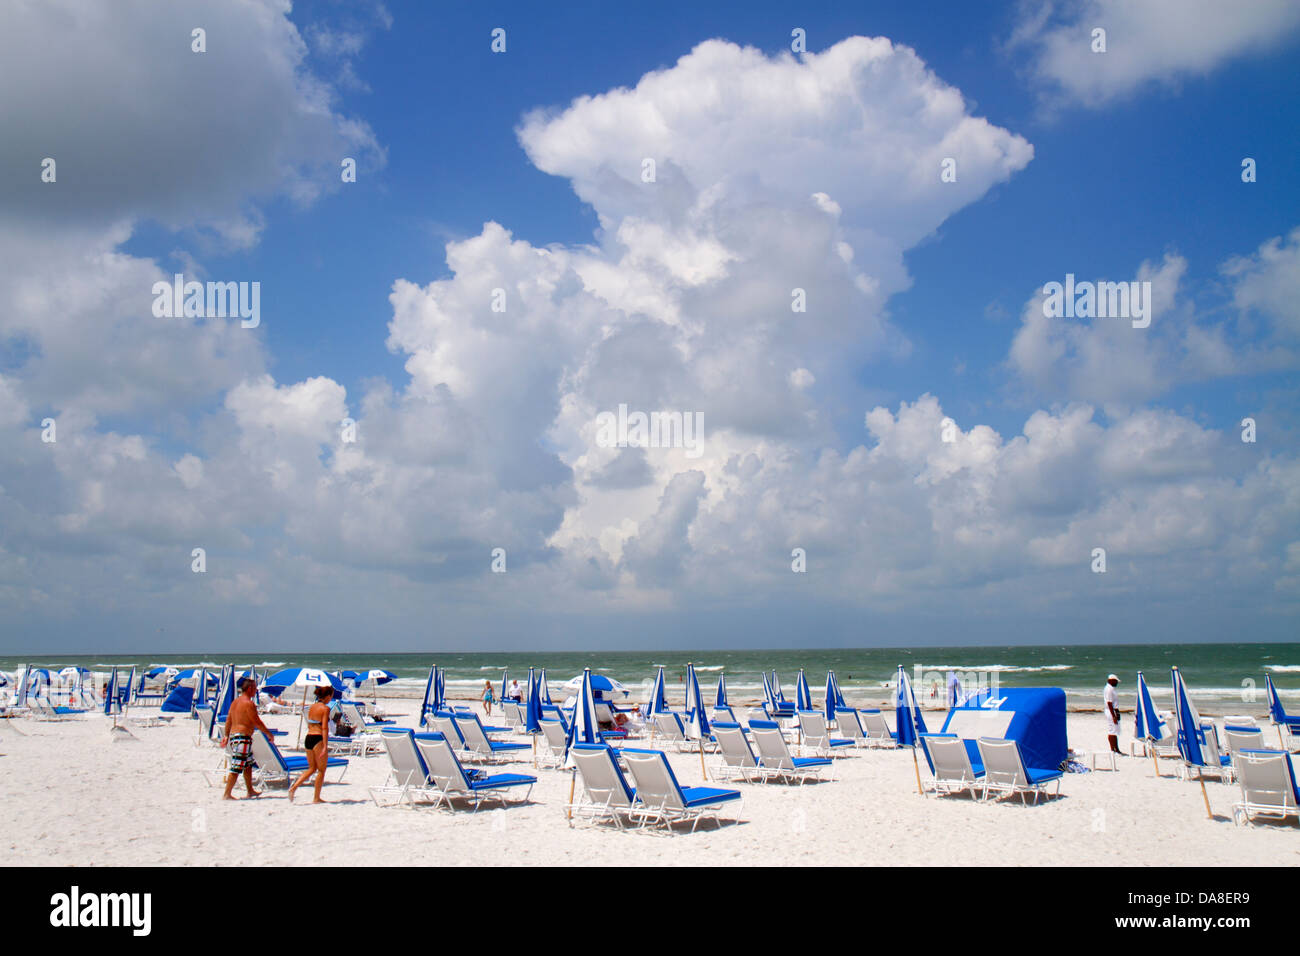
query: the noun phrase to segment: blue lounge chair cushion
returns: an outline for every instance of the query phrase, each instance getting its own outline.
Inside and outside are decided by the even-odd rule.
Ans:
[[[706,806],[740,799],[742,794],[738,791],[707,787],[680,787],[683,802],[687,807]]]
[[[1027,780],[1031,784],[1036,785],[1048,782],[1063,777],[1063,773],[1058,770],[1051,770],[1027,767],[1025,768]]]
[[[491,748],[494,753],[500,751],[514,751],[531,749],[530,744],[491,741]]]
[[[821,766],[828,766],[832,765],[832,761],[828,758],[804,757],[793,757],[792,761],[794,768],[798,769]]]
[[[481,725],[485,733],[511,733],[513,728],[497,726],[485,726]]]
[[[832,747],[836,747],[853,746],[854,741],[850,739],[830,738],[828,743]]]
[[[282,756],[286,769],[290,771],[299,771],[307,769],[308,765],[308,759],[303,756]],[[327,767],[347,766],[348,762],[347,758],[330,757],[327,761]]]
[[[520,774],[508,774],[491,775],[478,779],[470,779],[470,785],[473,790],[495,789],[501,787],[516,786],[536,783],[537,778],[533,776]]]

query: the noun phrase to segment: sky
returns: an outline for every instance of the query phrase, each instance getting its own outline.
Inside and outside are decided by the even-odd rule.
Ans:
[[[1284,0],[855,5],[833,4],[486,4],[17,0],[0,18],[0,652],[801,647],[1294,639],[1300,606],[1300,95],[1300,7]],[[169,313],[157,289],[181,281],[257,284],[257,317]],[[1066,281],[1132,283],[1147,315],[1054,315],[1047,297]],[[601,429],[620,410],[698,423],[697,441]]]

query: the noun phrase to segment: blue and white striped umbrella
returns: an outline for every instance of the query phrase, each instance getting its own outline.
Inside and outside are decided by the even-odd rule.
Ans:
[[[1208,766],[1202,746],[1204,740],[1200,716],[1191,700],[1179,669],[1175,666],[1171,670],[1176,712],[1179,726],[1178,742],[1180,751],[1188,764],[1200,767]]]
[[[446,682],[445,671],[439,666],[437,672],[435,705],[438,710],[446,710]]]
[[[267,678],[264,687],[269,692],[274,693],[292,687],[320,687],[329,686],[333,688],[336,697],[342,694],[344,687],[340,678],[323,670],[312,668],[288,668],[277,672]]]
[[[123,707],[128,706],[134,702],[137,691],[136,670],[136,666],[132,665],[130,673],[125,688],[121,691]]]
[[[774,715],[777,709],[778,701],[773,690],[770,678],[767,672],[763,670],[764,694],[765,700],[772,715]]]
[[[1137,671],[1135,719],[1135,738],[1141,740],[1160,740],[1167,734],[1166,723],[1159,717],[1142,671]]]
[[[810,689],[806,678],[804,669],[800,668],[796,686],[796,706],[798,710],[809,711],[813,709],[813,704]]]
[[[549,686],[546,668],[542,667],[540,671],[538,682],[540,695],[540,701],[543,706],[554,706],[549,690]]]
[[[115,716],[121,713],[121,701],[119,693],[118,672],[117,667],[113,667],[108,684],[107,691],[105,695],[103,712],[107,716]]]
[[[668,711],[666,696],[664,673],[664,667],[659,665],[657,674],[645,715],[646,720],[652,723],[655,714]]]
[[[16,706],[26,706],[31,668],[29,664],[24,666],[18,680],[16,692]]]
[[[845,703],[833,670],[828,672],[826,688],[825,715],[827,721],[833,721],[837,718],[835,712],[837,708],[845,708]]]
[[[728,708],[729,706],[726,687],[725,674],[720,674],[716,691],[715,708]]]
[[[216,727],[223,725],[233,703],[235,695],[235,670],[234,665],[227,665],[223,667],[217,695],[214,699],[211,706],[213,717],[209,730],[209,737],[216,735]]]
[[[577,767],[570,757],[570,752],[574,744],[579,743],[595,744],[601,742],[595,715],[595,705],[591,682],[590,668],[585,668],[577,695],[573,714],[566,743],[566,767]]]
[[[500,686],[500,699],[505,700],[507,695],[509,686],[508,681],[508,668],[503,668],[503,671]],[[525,691],[525,695],[530,694],[532,686],[531,677],[529,683]]]
[[[540,720],[542,716],[542,699],[541,676],[535,672],[534,668],[530,667],[529,671],[526,712],[525,717],[525,733],[534,734],[541,732]]]
[[[897,676],[896,705],[897,742],[900,747],[916,747],[919,742],[919,735],[928,732],[920,709],[916,701],[912,686],[903,666],[899,664]]]
[[[430,669],[419,717],[418,726],[425,726],[428,718],[434,709],[433,702],[436,692],[436,674],[437,668],[434,664]]]
[[[787,703],[786,699],[783,692],[776,669],[774,668],[772,672],[772,680],[771,687],[774,698],[778,703]]]
[[[686,689],[686,704],[690,711],[689,720],[689,732],[692,738],[704,741],[710,734],[711,730],[707,715],[704,709],[703,700],[698,678],[692,663],[688,662],[687,666]]]

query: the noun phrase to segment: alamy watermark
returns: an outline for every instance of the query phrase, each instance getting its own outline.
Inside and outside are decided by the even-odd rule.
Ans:
[[[657,411],[648,413],[637,411],[629,412],[627,404],[619,404],[617,413],[608,411],[599,413],[596,418],[597,430],[596,442],[599,447],[682,448],[687,458],[694,459],[702,455],[703,412]]]
[[[978,697],[984,702],[998,699],[1000,684],[999,671],[985,671],[927,668],[917,663],[912,680],[913,691],[919,704],[938,701],[951,706]]]
[[[1067,273],[1064,283],[1052,281],[1043,286],[1043,315],[1048,318],[1131,318],[1133,328],[1144,329],[1150,325],[1151,315],[1152,283],[1148,281],[1114,282],[1076,282],[1074,273]]]
[[[260,282],[186,282],[183,274],[175,274],[172,283],[161,281],[154,283],[151,293],[155,296],[152,309],[154,316],[161,318],[188,317],[213,318],[240,317],[242,328],[257,328],[260,324]]]

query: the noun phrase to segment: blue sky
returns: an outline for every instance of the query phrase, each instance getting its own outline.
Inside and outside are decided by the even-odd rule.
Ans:
[[[7,151],[13,202],[0,222],[14,277],[0,291],[12,317],[0,330],[0,384],[16,437],[0,462],[0,601],[23,630],[0,645],[133,650],[139,633],[186,628],[199,647],[236,621],[270,647],[336,645],[369,620],[394,650],[463,646],[485,633],[499,647],[527,646],[519,622],[539,619],[547,645],[600,643],[614,620],[643,643],[696,628],[717,645],[733,630],[764,644],[790,644],[790,621],[818,622],[815,643],[984,640],[1072,608],[1064,639],[1141,639],[1150,628],[1212,641],[1233,625],[1263,640],[1287,635],[1300,593],[1296,450],[1297,267],[1297,15],[1285,4],[1201,4],[1194,24],[1157,2],[1138,10],[1096,0],[1062,5],[1046,20],[1020,5],[914,4],[851,12],[836,4],[604,5],[266,5],[262,19],[182,3],[138,37],[148,3],[123,5],[115,29],[24,9],[8,36],[56,35],[76,70],[15,116]],[[1028,321],[1043,283],[1064,278],[1131,280],[1141,273],[1169,291],[1147,337]],[[261,282],[262,327],[248,335],[210,321],[150,333],[134,321],[153,273]],[[716,430],[705,461],[592,447],[591,414],[623,398],[701,411]],[[626,199],[624,143],[659,148],[643,122],[648,108],[667,116],[661,181],[681,169],[691,201]],[[777,317],[763,277],[791,262],[831,270],[813,300],[834,304],[804,327]],[[907,186],[933,136],[964,136],[963,200]],[[506,332],[487,314],[459,320],[489,276],[513,289],[559,288]],[[692,106],[693,91],[743,71],[753,78],[716,107]],[[143,41],[164,48],[145,86],[119,72]],[[25,171],[47,154],[60,155],[59,205]],[[915,113],[916,98],[960,94],[963,104],[926,126]],[[817,91],[822,112],[786,95],[788,60]],[[961,429],[957,447],[917,451],[945,416]],[[358,587],[353,614],[323,615],[321,596]],[[341,449],[334,433],[343,414],[361,421],[361,445]],[[791,551],[806,541],[814,587],[790,574]],[[809,141],[806,157],[765,123],[772,115]],[[162,148],[177,112],[195,113],[193,132]],[[59,460],[38,437],[46,414],[60,421]],[[814,190],[838,210],[823,248]],[[359,182],[337,183],[338,156],[359,156]],[[190,24],[209,23],[207,52],[185,50]],[[1088,570],[1090,551],[1110,543],[1106,579]],[[529,277],[538,250],[550,249],[555,275]],[[495,546],[514,556],[503,579],[487,568]],[[1086,53],[1092,26],[1108,28],[1108,52]],[[772,213],[792,226],[779,238],[753,225]],[[203,578],[189,571],[192,546],[213,555]],[[792,28],[806,30],[808,54],[789,58]],[[1241,443],[1239,420],[1257,418],[1259,442]],[[862,636],[866,619],[884,621],[891,638]],[[518,258],[486,226],[490,220],[512,234]],[[121,87],[121,102],[95,103],[96,89]],[[462,244],[463,269],[449,269],[447,243]],[[507,52],[489,50],[494,27],[507,29]],[[1240,180],[1245,156],[1257,160],[1258,182]],[[886,37],[887,52],[842,40]],[[833,62],[863,70],[846,87]],[[436,639],[423,634],[431,617],[450,624]],[[1213,602],[1204,588],[1234,568]],[[283,633],[297,619],[311,639]]]

